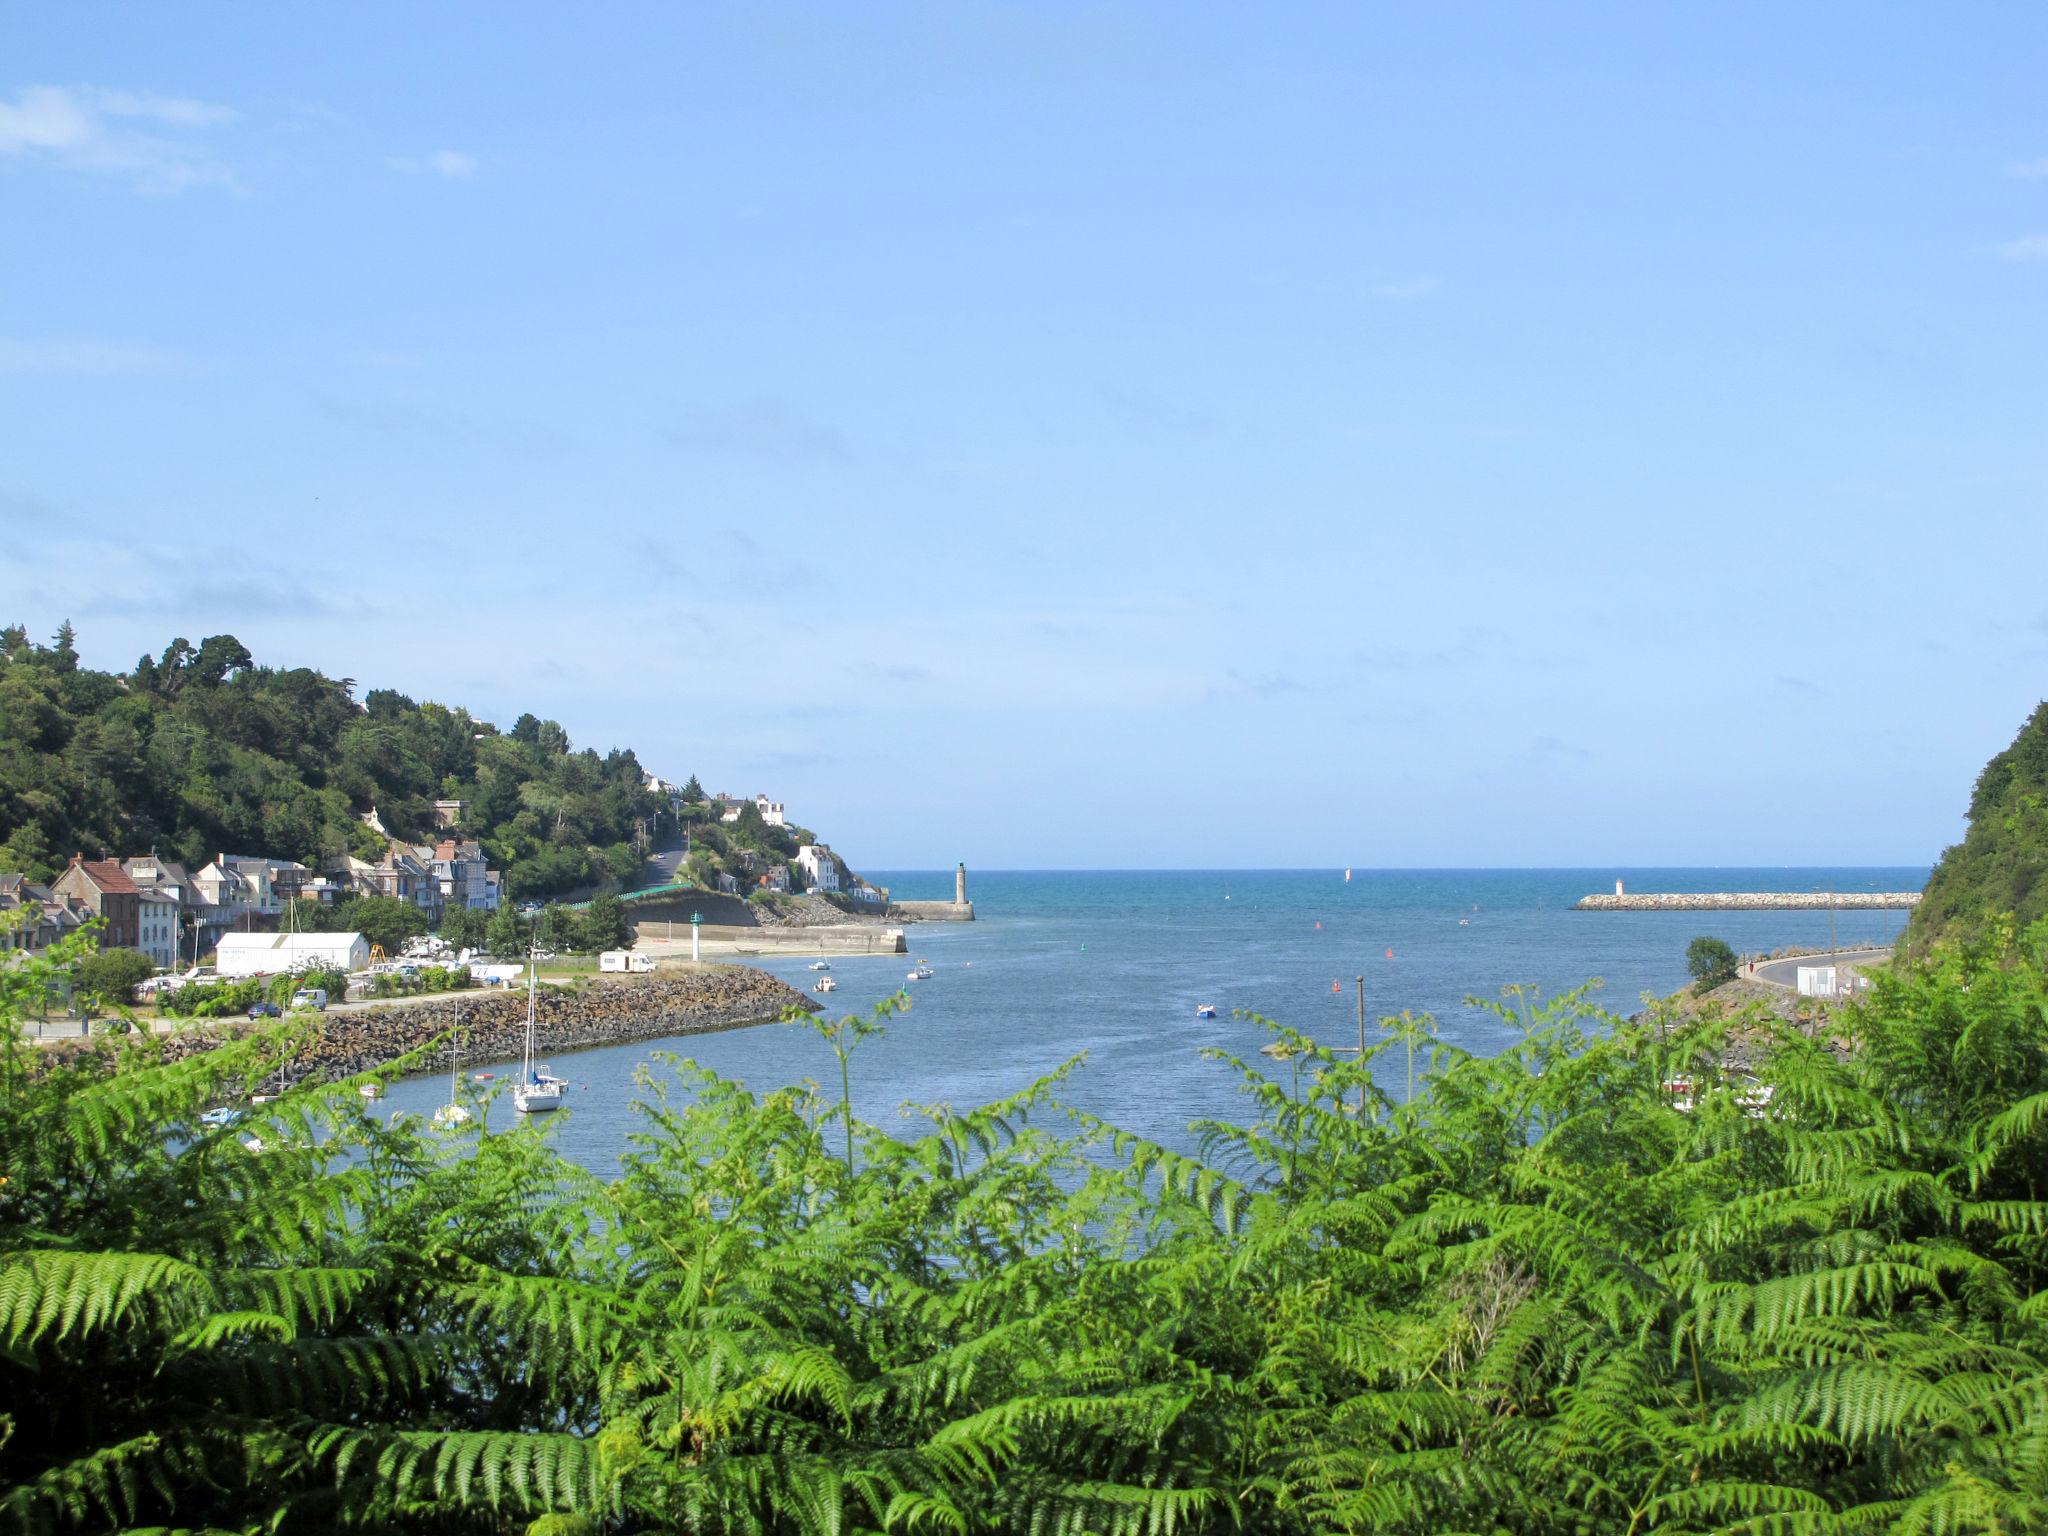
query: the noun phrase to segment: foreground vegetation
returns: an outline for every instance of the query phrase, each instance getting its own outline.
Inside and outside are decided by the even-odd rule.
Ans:
[[[635,1149],[609,1183],[562,1161],[541,1128],[447,1132],[372,1118],[349,1082],[264,1105],[260,1155],[198,1121],[293,1047],[285,1032],[169,1064],[149,1041],[45,1072],[11,1033],[0,1064],[0,1522],[13,1529],[840,1532],[1698,1532],[2023,1531],[2048,1523],[2048,929],[1888,976],[1836,1022],[1859,1046],[1846,1060],[1797,1033],[1776,1037],[1754,1086],[1716,1080],[1726,1025],[1632,1026],[1573,996],[1512,1012],[1522,1043],[1478,1060],[1396,1020],[1387,1080],[1419,1048],[1414,1098],[1286,1030],[1274,1081],[1240,1061],[1249,1123],[1200,1125],[1198,1157],[1139,1141],[1059,1105],[1064,1067],[1013,1101],[966,1113],[936,1107],[909,1141],[852,1122],[844,1095],[877,1017],[822,1025],[842,1054],[838,1082],[758,1096],[680,1061],[651,1074]],[[11,1009],[38,983],[32,970],[0,973]],[[1674,1110],[1668,1080],[1692,1080],[1693,1112]]]

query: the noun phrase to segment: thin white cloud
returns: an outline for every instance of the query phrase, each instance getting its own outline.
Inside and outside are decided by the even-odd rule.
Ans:
[[[1442,280],[1434,275],[1420,275],[1402,279],[1376,283],[1372,291],[1377,298],[1393,301],[1410,301],[1432,296],[1442,289]]]
[[[203,183],[233,188],[233,172],[205,152],[197,135],[237,119],[234,109],[189,98],[89,87],[37,85],[22,88],[12,100],[0,99],[0,157],[18,157],[74,171],[125,178],[137,191],[166,196]]]
[[[673,445],[684,450],[737,454],[787,462],[844,461],[851,457],[846,441],[835,428],[809,419],[778,397],[763,396],[739,405],[718,408],[698,407],[687,410],[680,423],[664,434]]]
[[[24,340],[0,337],[0,374],[57,375],[123,375],[179,373],[191,371],[190,361],[175,355],[149,349],[74,339]]]
[[[1992,248],[1995,254],[2007,260],[2028,262],[2048,261],[2048,234],[2036,234],[2001,243]]]
[[[430,175],[452,180],[468,179],[474,175],[478,167],[477,158],[466,152],[453,149],[441,149],[423,156],[396,156],[388,159],[387,163],[391,169],[407,175]]]

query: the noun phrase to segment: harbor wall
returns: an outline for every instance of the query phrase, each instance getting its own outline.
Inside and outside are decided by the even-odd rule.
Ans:
[[[913,900],[891,902],[889,915],[911,921],[964,922],[974,921],[974,908],[972,902]]]
[[[1575,904],[1575,910],[1592,911],[1854,910],[1908,910],[1920,904],[1921,892],[1865,892],[1804,892],[1660,893],[1598,893],[1585,896]]]
[[[727,945],[736,955],[784,955],[887,954],[907,952],[903,929],[869,924],[851,924],[804,928],[726,927],[706,923],[699,934],[704,945]],[[658,927],[641,929],[636,949],[656,956],[658,964],[684,961],[690,952],[689,926],[682,923],[671,940]]]
[[[712,1031],[778,1020],[792,1007],[818,1012],[818,1003],[774,977],[745,966],[716,966],[693,971],[540,988],[535,1004],[537,1045],[544,1057],[627,1042]],[[491,989],[437,995],[421,1000],[314,1015],[311,1037],[263,1087],[267,1092],[299,1082],[336,1080],[379,1068],[452,1031],[464,1071],[521,1059],[527,1008],[526,993]],[[173,1060],[208,1051],[257,1027],[231,1022],[219,1028],[193,1027],[165,1040],[165,1051]],[[419,1063],[418,1072],[446,1072],[452,1063],[445,1043]]]

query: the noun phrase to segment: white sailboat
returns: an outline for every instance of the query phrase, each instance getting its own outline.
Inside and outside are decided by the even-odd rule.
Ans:
[[[457,1126],[468,1122],[471,1117],[469,1110],[458,1101],[459,1072],[459,1042],[451,1040],[451,1080],[449,1101],[437,1109],[432,1117],[435,1124],[445,1126]]]
[[[536,1062],[536,1014],[538,950],[529,952],[529,1006],[521,1074],[512,1094],[515,1111],[528,1114],[550,1112],[561,1108],[567,1083],[551,1074],[545,1065]]]

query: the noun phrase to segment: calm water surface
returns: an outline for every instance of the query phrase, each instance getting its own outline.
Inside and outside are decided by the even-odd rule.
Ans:
[[[1228,1068],[1198,1059],[1202,1046],[1221,1046],[1254,1058],[1265,1035],[1230,1012],[1249,1008],[1333,1043],[1356,1040],[1354,975],[1365,974],[1369,1018],[1405,1010],[1435,1014],[1444,1038],[1482,1054],[1510,1044],[1512,1033],[1464,1000],[1525,982],[1551,995],[1598,977],[1601,1005],[1623,1014],[1685,982],[1684,948],[1695,935],[1714,934],[1741,951],[1829,943],[1829,912],[1574,913],[1571,903],[1624,877],[1632,890],[1913,890],[1925,884],[1927,868],[1537,871],[1354,871],[1191,872],[971,872],[978,922],[910,926],[910,956],[833,958],[834,1013],[861,1011],[902,987],[915,1003],[854,1057],[855,1101],[863,1119],[914,1130],[898,1113],[905,1103],[979,1104],[1014,1092],[1081,1051],[1089,1062],[1067,1082],[1064,1098],[1134,1132],[1185,1148],[1194,1119],[1245,1118],[1247,1107]],[[805,1079],[837,1081],[829,1050],[801,1026],[772,1025],[580,1052],[554,1058],[556,1071],[573,1082],[568,1107],[548,1127],[567,1156],[608,1171],[636,1126],[634,1068],[669,1049],[762,1091]],[[1839,942],[1891,942],[1903,926],[1904,912],[1841,912],[1835,919]],[[901,899],[951,897],[952,871],[872,873]],[[426,1112],[447,1096],[446,1078],[396,1085],[385,1107]],[[808,991],[806,960],[782,960],[761,967]],[[920,956],[936,970],[933,979],[907,983],[904,972]],[[1218,1005],[1216,1021],[1193,1018],[1202,1002]],[[500,1103],[493,1124],[514,1118]]]

